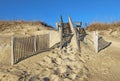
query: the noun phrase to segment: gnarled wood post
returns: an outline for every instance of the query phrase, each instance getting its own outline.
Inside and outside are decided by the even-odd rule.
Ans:
[[[70,17],[68,17],[70,27],[73,34],[74,34],[71,40],[71,44],[73,47],[74,48],[78,51],[80,51],[80,44],[78,40],[77,32],[74,27],[73,24],[73,23]]]

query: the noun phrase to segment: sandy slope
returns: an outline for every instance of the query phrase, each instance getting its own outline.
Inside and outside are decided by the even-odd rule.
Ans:
[[[0,80],[3,81],[87,81],[89,73],[89,71],[85,65],[84,64],[84,60],[81,58],[80,53],[74,52],[73,54],[73,50],[69,49],[65,50],[62,51],[62,53],[58,50],[60,49],[55,49],[50,51],[41,53],[37,55],[36,55],[24,60],[13,66],[3,65],[1,63],[0,72]],[[65,52],[69,50],[69,53]],[[50,80],[45,80],[45,79],[49,79]]]
[[[1,63],[0,72],[0,80],[3,81],[42,81],[46,81],[43,79],[48,79],[52,81],[120,81],[120,58],[119,60],[120,54],[120,40],[116,38],[114,38],[110,36],[104,35],[104,38],[108,41],[112,42],[112,44],[107,48],[103,50],[98,53],[95,53],[95,52],[92,39],[92,33],[89,33],[86,37],[84,41],[85,42],[81,42],[81,53],[75,53],[75,51],[70,51],[71,47],[65,51],[62,55],[58,48],[47,52],[44,52],[29,58],[24,60],[17,64],[13,66],[3,65]],[[72,68],[71,70],[67,67],[69,66]],[[66,70],[69,75],[67,77]],[[68,53],[66,51],[69,50]],[[79,56],[79,60],[78,58]]]
[[[119,60],[120,56],[120,39],[114,38],[113,37],[104,35],[103,37],[108,41],[112,42],[112,44],[107,48],[103,50],[97,54],[94,51],[90,50],[90,47],[89,46],[85,46],[87,47],[85,48],[84,49],[85,45],[83,45],[83,50],[84,50],[82,54],[83,54],[83,56],[86,60],[86,64],[88,65],[90,72],[90,76],[89,81],[120,81],[120,58]],[[88,48],[87,51],[86,48],[87,48]],[[90,41],[89,37],[88,38]],[[86,51],[85,53],[85,49]]]
[[[13,66],[3,63],[0,62],[0,81],[50,81],[48,80],[55,81],[120,81],[120,56],[120,39],[112,36],[105,33],[107,31],[103,31],[105,34],[102,33],[103,38],[106,38],[104,39],[113,43],[107,48],[103,50],[98,53],[95,53],[95,49],[94,48],[92,34],[91,32],[87,32],[88,34],[85,39],[84,42],[81,42],[81,53],[76,52],[70,45],[66,48],[68,49],[63,49],[61,53],[59,49],[55,49],[45,52],[39,54],[26,59]],[[25,28],[14,30],[11,32],[9,31],[9,27],[7,31],[0,33],[3,35],[9,36],[14,35],[32,35],[37,34],[37,35],[41,34],[50,33],[50,46],[54,45],[57,42],[59,42],[59,34],[57,31],[51,30],[45,30],[43,29],[39,30],[36,28],[32,28],[27,25],[27,27]],[[4,60],[5,61],[10,62],[10,59],[8,59],[10,54],[10,48],[9,50],[10,44],[8,40],[6,41],[0,41],[0,54],[1,58],[0,61]]]

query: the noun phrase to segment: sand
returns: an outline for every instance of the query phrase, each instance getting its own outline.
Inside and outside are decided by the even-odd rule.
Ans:
[[[61,52],[59,49],[60,48],[52,49],[49,51],[43,52],[28,58],[22,61],[17,64],[13,65],[14,66],[9,65],[10,59],[9,60],[10,54],[10,41],[9,37],[11,36],[18,35],[16,36],[25,35],[38,35],[42,34],[49,33],[51,38],[50,39],[50,46],[51,46],[60,41],[58,32],[54,30],[48,30],[44,29],[38,30],[37,28],[27,27],[22,29],[19,30],[19,29],[12,31],[13,32],[7,30],[2,32],[1,34],[3,37],[8,36],[8,39],[4,39],[7,41],[3,41],[3,39],[0,40],[0,81],[120,81],[120,56],[120,40],[119,35],[120,37],[119,30],[117,33],[116,31],[111,33],[108,31],[99,31],[100,35],[106,40],[113,43],[111,45],[98,53],[96,53],[94,48],[92,34],[93,36],[93,32],[88,32],[87,30],[88,35],[85,38],[84,42],[81,42],[81,53],[74,50],[71,45],[68,45],[68,47],[63,49]]]
[[[83,50],[85,50],[81,52],[83,52],[82,55],[83,53],[82,57],[86,60],[86,63],[88,67],[90,72],[90,76],[89,81],[120,81],[120,58],[119,60],[120,54],[120,40],[119,38],[115,38],[109,35],[105,34],[100,36],[103,36],[105,39],[106,40],[110,42],[112,42],[112,44],[110,46],[103,50],[98,53],[95,53],[93,49],[91,49],[91,45],[85,46],[83,43]],[[88,35],[88,38],[90,41],[89,37]]]

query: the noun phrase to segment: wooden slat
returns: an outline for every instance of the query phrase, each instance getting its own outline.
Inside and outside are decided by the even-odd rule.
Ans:
[[[13,39],[11,39],[11,65],[13,65],[13,64],[18,62],[28,57],[30,57],[30,56],[42,51],[47,50],[49,45],[49,35],[47,34],[43,35],[36,36],[26,37],[15,37],[13,41]]]

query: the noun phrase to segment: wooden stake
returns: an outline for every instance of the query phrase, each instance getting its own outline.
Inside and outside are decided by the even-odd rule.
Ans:
[[[78,51],[80,52],[80,44],[77,37],[77,33],[75,29],[74,28],[73,23],[70,17],[68,17],[70,27],[73,34],[74,34],[71,40],[71,43],[73,47],[74,48]]]
[[[62,49],[63,45],[62,47],[63,43],[62,45],[63,41],[63,20],[61,15],[60,20],[60,22],[61,26],[59,27],[60,37],[60,49]]]
[[[11,65],[14,65],[14,37],[12,35],[11,40]]]
[[[35,35],[34,40],[34,49],[35,53],[37,51],[36,47],[37,49],[37,35]]]
[[[94,31],[94,44],[96,52],[97,54],[98,52],[98,31]]]

